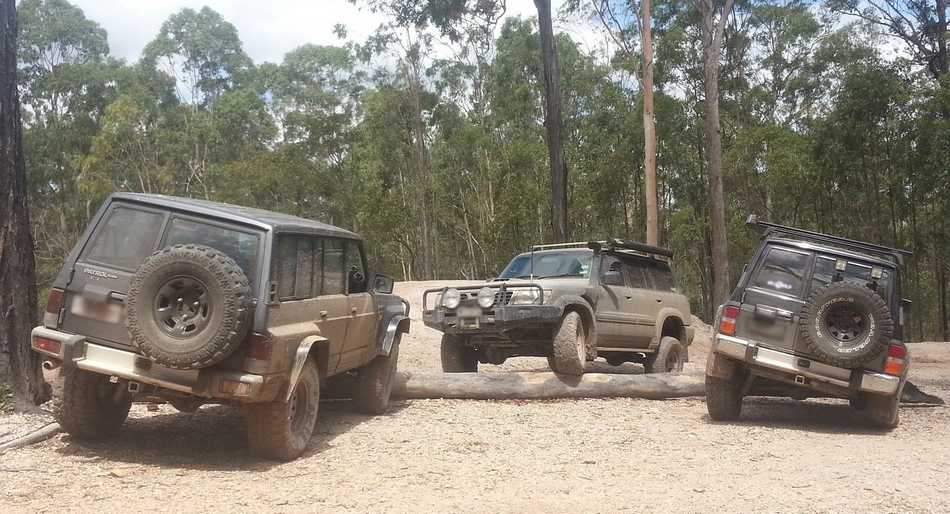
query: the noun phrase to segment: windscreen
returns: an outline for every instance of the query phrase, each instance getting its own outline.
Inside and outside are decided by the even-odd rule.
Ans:
[[[593,252],[589,250],[568,250],[566,251],[554,251],[536,252],[532,254],[522,254],[515,257],[500,275],[498,279],[509,279],[528,278],[532,276],[536,278],[565,277],[574,277],[585,278],[589,277]]]

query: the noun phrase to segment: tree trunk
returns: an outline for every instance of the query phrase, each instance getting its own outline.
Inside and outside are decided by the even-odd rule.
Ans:
[[[558,64],[554,42],[550,0],[534,0],[538,13],[545,88],[545,124],[551,171],[552,193],[552,221],[553,237],[555,242],[566,242],[569,238],[569,232],[567,214],[568,199],[567,190],[567,179],[568,173],[561,142],[561,99]]]
[[[656,137],[654,103],[654,68],[652,38],[652,23],[651,0],[641,0],[641,42],[643,63],[642,74],[644,138],[644,171],[646,219],[646,244],[658,245],[658,222],[656,168]]]
[[[702,375],[671,374],[642,375],[635,374],[586,373],[580,376],[559,375],[551,372],[512,372],[508,373],[430,373],[426,374],[400,373],[396,376],[392,393],[394,397],[413,399],[443,398],[488,400],[622,397],[662,399],[705,395],[705,388]]]
[[[17,25],[15,0],[0,0],[0,196],[0,289],[0,380],[12,384],[18,406],[43,403],[48,397],[48,390],[44,382],[38,355],[30,350],[30,332],[36,322],[36,300],[34,249],[28,206],[25,164],[22,146],[22,131],[17,83]]]
[[[719,71],[721,44],[724,29],[733,6],[733,0],[727,0],[717,22],[715,3],[711,0],[699,0],[703,20],[705,109],[705,135],[709,196],[712,274],[713,284],[713,308],[728,299],[730,282],[729,271],[725,208],[722,180],[722,167],[721,156],[722,148],[719,106]]]

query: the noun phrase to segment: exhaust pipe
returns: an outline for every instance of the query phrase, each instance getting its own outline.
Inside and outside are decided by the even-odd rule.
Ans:
[[[48,360],[43,360],[41,365],[44,370],[50,371],[56,369],[61,366],[62,363],[58,361]]]

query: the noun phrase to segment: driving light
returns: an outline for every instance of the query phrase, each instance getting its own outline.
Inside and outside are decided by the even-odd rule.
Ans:
[[[495,300],[495,290],[488,287],[484,287],[479,290],[477,297],[477,301],[479,306],[486,309],[490,307],[494,304]]]
[[[511,305],[522,305],[540,303],[540,291],[536,289],[524,289],[520,290],[514,290],[509,303]]]
[[[461,300],[461,294],[457,289],[451,288],[446,290],[442,296],[442,304],[445,308],[450,309],[454,309],[458,307]]]

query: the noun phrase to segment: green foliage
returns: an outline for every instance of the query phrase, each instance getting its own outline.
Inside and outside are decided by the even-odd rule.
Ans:
[[[101,200],[112,191],[137,191],[202,197],[292,213],[356,230],[366,236],[373,266],[402,278],[486,278],[499,271],[512,254],[550,238],[550,179],[545,141],[541,63],[536,21],[501,17],[503,1],[358,1],[390,20],[368,41],[337,46],[302,45],[276,63],[251,63],[235,28],[212,9],[184,9],[170,17],[134,65],[109,58],[105,31],[64,0],[22,0],[20,63],[27,163],[32,197],[33,210],[41,288],[47,286]],[[950,76],[935,80],[913,63],[881,57],[869,27],[820,18],[812,3],[799,0],[740,2],[723,45],[721,92],[725,186],[732,276],[737,278],[756,241],[741,221],[751,212],[775,221],[915,250],[905,287],[914,302],[914,336],[931,337],[941,331],[940,305],[945,303],[947,235],[950,152]],[[570,218],[576,238],[644,237],[642,105],[633,71],[637,55],[587,50],[564,33],[555,40],[561,71],[564,146],[570,173]],[[702,29],[692,3],[660,1],[654,4],[660,241],[675,251],[680,285],[701,317],[712,315],[706,168],[703,141]],[[601,27],[575,4],[568,14]],[[619,12],[630,5],[611,0]]]

